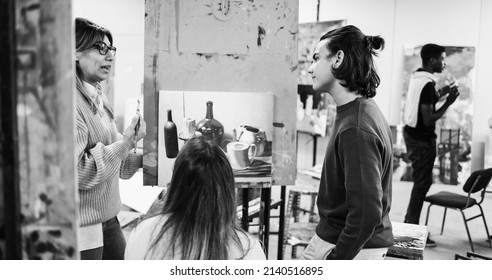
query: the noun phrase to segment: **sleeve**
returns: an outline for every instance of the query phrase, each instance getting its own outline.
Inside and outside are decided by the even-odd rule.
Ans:
[[[382,153],[383,147],[382,143],[377,136],[369,132],[359,128],[353,128],[346,131],[341,134],[338,148],[340,161],[345,175],[345,184],[347,215],[344,227],[333,251],[328,255],[327,259],[352,259],[356,256],[373,234],[377,226],[381,223],[382,211],[382,199],[383,195],[381,179],[382,173]]]
[[[75,151],[78,162],[78,186],[80,190],[87,190],[93,188],[98,185],[117,176],[122,162],[128,153],[132,144],[130,138],[124,138],[109,145],[105,145],[101,143],[97,143],[94,147],[88,147],[88,137],[89,129],[85,121],[81,115],[77,112],[76,122]]]
[[[126,157],[122,162],[119,175],[121,179],[130,179],[139,169],[143,167],[143,157],[142,153],[137,151],[136,155],[132,150],[130,150]],[[119,136],[120,140],[124,138],[123,137],[120,133]]]
[[[434,83],[430,82],[423,87],[421,94],[419,104],[422,105],[424,104],[429,105],[435,105],[436,102],[435,101],[436,91],[434,85]]]

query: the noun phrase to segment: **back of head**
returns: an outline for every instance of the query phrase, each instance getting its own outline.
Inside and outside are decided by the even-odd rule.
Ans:
[[[352,25],[348,25],[343,27],[330,31],[323,35],[320,40],[328,39],[327,47],[331,55],[335,55],[339,51],[343,51],[344,55],[344,59],[338,68],[332,68],[332,72],[335,78],[341,81],[341,85],[345,87],[350,91],[357,91],[360,95],[373,98],[376,94],[376,89],[380,83],[380,79],[376,71],[373,60],[373,56],[377,55],[376,51],[384,49],[384,39],[379,36],[367,36],[362,33],[359,28]]]
[[[237,239],[235,232],[237,222],[235,198],[235,184],[233,172],[226,155],[219,146],[201,137],[196,137],[189,140],[183,147],[175,161],[171,182],[166,197],[164,209],[164,214],[168,216],[168,227],[174,235],[174,243],[178,243],[182,250],[182,259],[222,259],[227,258],[227,249],[228,241]]]
[[[425,65],[429,62],[431,58],[438,59],[441,55],[441,54],[445,52],[445,48],[442,46],[435,44],[430,43],[432,44],[427,44],[422,47],[420,55],[422,60],[422,64]]]
[[[234,177],[233,172],[226,155],[220,147],[212,142],[206,140],[202,137],[196,137],[189,140],[181,150],[174,164],[173,173],[168,193],[168,200],[172,212],[182,209],[189,209],[193,205],[197,207],[209,207],[214,203],[210,203],[218,200],[226,204],[230,202],[234,203],[235,192]],[[221,205],[220,215],[225,214],[223,210],[225,205]],[[231,207],[226,211],[235,213]],[[216,212],[219,209],[208,209]],[[200,199],[208,199],[206,203]],[[176,199],[171,198],[176,194]]]

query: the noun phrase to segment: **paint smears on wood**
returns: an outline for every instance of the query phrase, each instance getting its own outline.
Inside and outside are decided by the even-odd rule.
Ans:
[[[22,115],[18,123],[19,139],[19,161],[24,164],[20,176],[19,204],[21,207],[22,223],[21,227],[22,257],[30,259],[78,259],[77,236],[77,211],[78,193],[75,178],[76,166],[72,158],[66,155],[74,152],[73,123],[73,109],[75,95],[72,51],[68,47],[73,39],[73,19],[70,14],[71,8],[71,1],[59,0],[46,1],[36,0],[18,0],[15,10],[20,16],[16,24],[16,46],[26,64],[19,64],[16,70],[19,79],[18,88],[19,96],[25,97],[17,99],[17,106],[29,109],[31,113]]]
[[[195,54],[199,57],[205,57],[207,61],[209,61],[214,57],[216,57],[216,54],[208,53],[197,53]]]
[[[257,40],[257,44],[260,48],[262,45],[262,41],[266,36],[266,32],[264,28],[260,24],[258,27],[258,35]]]
[[[245,60],[247,56],[246,55],[232,54],[227,54],[226,56],[230,58],[232,58],[236,60],[240,59],[244,61]]]

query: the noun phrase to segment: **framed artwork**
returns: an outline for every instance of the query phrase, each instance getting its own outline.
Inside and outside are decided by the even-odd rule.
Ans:
[[[167,158],[164,137],[164,124],[168,121],[167,114],[170,109],[172,113],[172,120],[176,124],[179,141],[179,149],[181,149],[187,140],[202,132],[197,132],[201,121],[206,118],[208,106],[212,105],[213,119],[219,122],[222,127],[223,135],[218,143],[227,155],[234,173],[236,182],[272,182],[272,151],[274,94],[267,92],[227,92],[183,91],[159,91],[159,124],[158,133],[159,141],[158,186],[166,186],[171,178],[174,158]]]

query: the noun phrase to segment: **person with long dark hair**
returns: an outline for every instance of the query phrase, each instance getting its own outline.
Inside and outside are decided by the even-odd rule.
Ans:
[[[159,214],[147,218],[138,224],[129,237],[124,259],[164,259],[187,260],[226,260],[249,259],[265,259],[265,255],[257,238],[242,230],[236,217],[235,186],[234,175],[226,154],[219,146],[199,136],[191,139],[187,142],[179,153],[174,164],[172,178],[166,194],[163,209]]]
[[[389,217],[391,205],[392,179],[392,162],[393,153],[390,127],[374,100],[380,79],[375,69],[373,58],[377,50],[384,48],[384,41],[382,37],[364,35],[357,27],[349,25],[328,32],[322,36],[314,52],[312,64],[308,70],[313,79],[313,89],[318,93],[327,92],[332,96],[337,106],[337,114],[332,133],[329,140],[323,165],[317,202],[320,218],[315,234],[300,259],[383,259],[388,249],[393,243],[392,227]]]
[[[146,135],[146,125],[141,115],[137,114],[128,128],[121,134],[117,131],[112,107],[103,92],[101,82],[108,79],[116,51],[111,33],[106,29],[86,19],[79,18],[75,19],[76,39],[76,120],[75,153],[78,165],[79,210],[80,216],[79,243],[80,259],[123,259],[126,242],[116,215],[120,212],[121,204],[119,189],[119,178],[128,179],[142,166],[142,153],[128,153],[133,148],[135,143]],[[140,128],[136,129],[137,123],[140,123]]]

